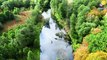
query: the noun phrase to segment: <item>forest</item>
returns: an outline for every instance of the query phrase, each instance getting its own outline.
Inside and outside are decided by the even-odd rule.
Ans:
[[[107,60],[107,30],[106,32],[107,26],[107,0],[0,0],[0,60],[41,60],[40,57],[41,50],[40,49],[40,35],[42,28],[46,23],[45,19],[43,18],[42,14],[44,11],[48,11],[48,9],[51,9],[51,13],[52,17],[56,22],[60,29],[62,29],[62,28],[66,31],[67,35],[67,39],[70,41],[72,49],[73,49],[73,60]]]
[[[34,0],[30,1],[32,0],[0,0],[0,60],[39,60],[39,49],[40,51],[39,46],[40,48],[39,43],[39,35],[41,27],[43,23],[38,23],[40,22],[39,20],[43,21],[41,20],[43,19],[39,19],[41,16],[39,11],[40,7],[38,6],[36,6],[36,4]],[[25,22],[21,21],[24,20],[21,18],[27,18]],[[30,14],[30,16],[26,16],[26,14]],[[27,11],[32,11],[30,12],[26,12]],[[26,13],[22,13],[25,11]],[[25,16],[23,17],[20,16]]]
[[[106,37],[107,33],[106,35],[106,26],[107,22],[106,24],[107,13],[106,15],[107,11],[107,1],[105,0],[70,0],[72,1],[68,0],[64,0],[60,1],[56,0],[51,0],[51,4],[50,4],[52,11],[53,16],[56,18],[57,22],[61,27],[61,28],[65,28],[66,31],[70,37],[72,44],[74,56],[74,60],[107,60],[107,46],[106,41],[107,43]]]

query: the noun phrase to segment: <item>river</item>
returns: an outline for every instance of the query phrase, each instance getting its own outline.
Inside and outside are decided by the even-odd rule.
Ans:
[[[40,38],[40,47],[41,51],[40,56],[40,60],[73,60],[72,50],[72,46],[67,42],[64,40],[64,36],[66,33],[63,29],[59,29],[59,28],[55,22],[51,17],[51,10],[50,8],[47,12],[43,12],[42,15],[44,18],[44,19],[48,21],[43,27],[41,31]],[[56,33],[61,33],[59,32],[63,33],[62,36],[63,37],[60,37],[56,36]]]

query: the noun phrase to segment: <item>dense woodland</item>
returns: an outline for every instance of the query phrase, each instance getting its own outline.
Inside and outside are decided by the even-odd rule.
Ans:
[[[107,32],[106,34],[106,29],[107,25],[106,27],[107,13],[106,15],[107,11],[107,1],[105,0],[51,0],[50,5],[50,6],[52,10],[52,14],[57,21],[57,22],[61,28],[65,28],[66,31],[70,37],[71,41],[72,41],[72,45],[74,52],[74,60],[107,60],[107,43],[106,45],[107,41],[106,38]]]
[[[40,19],[41,21],[43,20],[39,18],[41,17],[40,13],[42,13],[38,10],[40,9],[39,5],[35,4],[37,3],[33,1],[35,0],[30,1],[32,0],[0,0],[0,28],[1,32],[0,37],[0,60],[5,60],[9,59],[16,60],[39,60],[40,51],[39,40],[39,36],[41,27],[43,24],[42,22],[40,23],[39,24]],[[21,11],[25,11],[28,10],[32,11],[32,12],[31,16],[27,19],[25,23],[17,26],[4,32],[2,32],[3,28],[6,28],[3,25],[7,22],[14,20]]]
[[[40,60],[40,46],[39,37],[41,29],[45,22],[41,15],[43,11],[48,11],[46,10],[51,9],[53,19],[55,19],[60,28],[64,28],[70,38],[68,39],[71,40],[71,46],[73,47],[74,59],[75,60],[107,60],[107,30],[106,32],[107,26],[107,1],[105,0],[0,0],[0,60]],[[19,15],[21,14],[19,13],[24,11],[30,11],[32,12],[30,16],[27,18],[25,23],[18,25],[12,28],[5,31],[3,31],[5,23],[12,21],[15,21],[16,23],[19,21],[18,16]]]

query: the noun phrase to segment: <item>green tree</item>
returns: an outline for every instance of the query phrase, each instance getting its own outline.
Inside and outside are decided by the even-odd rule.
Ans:
[[[18,33],[16,33],[16,39],[19,44],[21,47],[30,46],[31,45],[32,47],[32,43],[33,43],[35,39],[35,35],[33,31],[32,30],[32,29],[27,28],[29,27],[22,27],[24,28],[20,29]],[[26,41],[26,42],[25,43],[25,41]]]
[[[0,23],[0,30],[4,29],[3,28],[3,26],[1,22]]]
[[[15,7],[13,11],[14,14],[19,14],[20,10],[20,9]]]
[[[24,0],[23,2],[25,7],[27,8],[30,7],[30,0]]]
[[[37,60],[37,59],[35,55],[32,51],[29,51],[28,53],[27,60]]]
[[[75,30],[75,26],[77,19],[76,20],[76,15],[74,14],[73,13],[70,17],[70,31],[71,29],[70,33],[71,31],[71,35],[73,38],[77,38],[77,36]]]
[[[3,23],[5,19],[5,16],[3,12],[1,13],[0,14],[0,22]]]
[[[9,21],[14,19],[14,17],[13,13],[7,10],[5,12],[4,10],[5,20]]]
[[[90,3],[89,1],[88,5],[91,9],[93,6],[97,7],[98,5],[99,3],[100,5],[100,0],[90,0]]]
[[[68,10],[69,9],[67,5],[67,0],[51,0],[50,4],[51,2],[51,6],[52,12],[57,19],[58,20],[62,20],[64,18],[68,17],[68,16],[70,12],[70,9],[68,14],[67,12]]]

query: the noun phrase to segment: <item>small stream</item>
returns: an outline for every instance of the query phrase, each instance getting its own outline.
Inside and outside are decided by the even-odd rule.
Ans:
[[[66,33],[63,29],[59,29],[57,25],[53,19],[51,17],[51,12],[50,8],[47,12],[43,12],[42,15],[43,16],[45,20],[50,20],[43,26],[40,36],[40,44],[41,48],[40,46],[41,51],[40,56],[40,60],[73,60],[72,49],[71,45],[67,42],[64,40],[64,36]],[[56,33],[63,33],[61,36],[63,37],[56,36]]]

